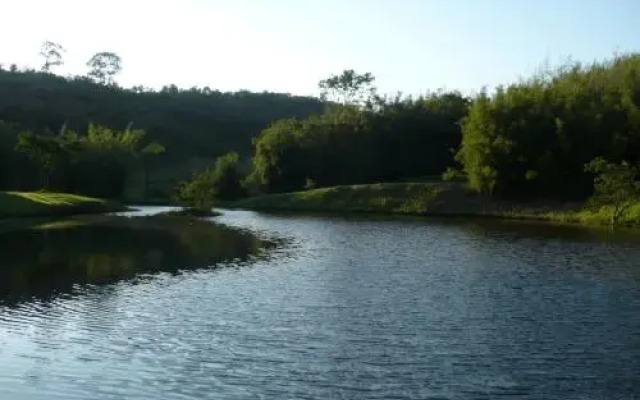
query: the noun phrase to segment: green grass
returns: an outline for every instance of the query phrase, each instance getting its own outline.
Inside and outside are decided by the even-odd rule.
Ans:
[[[586,225],[609,225],[611,221],[611,217],[613,213],[612,207],[603,207],[599,209],[583,209],[573,213],[567,213],[563,214],[559,213],[553,214],[549,216],[549,220],[557,220],[561,222],[569,222],[578,223]],[[634,204],[623,214],[618,222],[619,225],[626,226],[633,226],[640,227],[640,200],[639,200]]]
[[[474,215],[495,211],[493,203],[485,196],[474,194],[468,191],[461,185],[450,183],[435,183],[414,182],[410,183],[384,183],[361,185],[338,186],[304,191],[248,198],[234,203],[234,207],[263,210],[314,211],[349,212],[362,212],[413,215]]]
[[[291,211],[345,213],[368,213],[427,216],[477,216],[510,219],[533,220],[590,225],[606,225],[610,223],[611,209],[606,207],[599,210],[584,209],[581,204],[572,204],[544,201],[522,203],[496,200],[488,196],[472,192],[460,183],[440,182],[411,182],[409,183],[384,183],[361,185],[338,186],[304,191],[255,197],[241,200],[228,205],[235,208],[271,211]],[[620,221],[621,225],[640,226],[640,200],[636,205],[630,208]]]
[[[69,216],[69,215],[99,213],[121,210],[123,208],[115,203],[103,200],[71,194],[42,192],[0,192],[0,218],[7,219],[13,218],[36,217]]]

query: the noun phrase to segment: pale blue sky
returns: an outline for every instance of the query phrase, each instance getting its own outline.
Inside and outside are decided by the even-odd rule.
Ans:
[[[154,87],[172,83],[182,87],[207,86],[224,91],[241,89],[278,91],[299,94],[316,94],[318,80],[347,68],[373,73],[382,92],[422,93],[440,88],[459,89],[466,93],[529,76],[546,63],[556,65],[571,59],[589,62],[610,57],[616,52],[640,51],[640,0],[109,0],[15,0],[3,5],[3,20],[0,26],[0,63],[39,67],[38,51],[42,40],[53,40],[67,48],[67,64],[56,71],[62,74],[84,74],[84,64],[95,51],[114,51],[123,58],[123,71],[117,81],[124,86],[139,84]]]

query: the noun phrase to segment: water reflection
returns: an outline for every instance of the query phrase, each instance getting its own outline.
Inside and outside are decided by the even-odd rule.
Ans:
[[[616,235],[589,238],[590,234],[516,225],[484,225],[475,221],[435,221],[318,217],[286,217],[234,211],[215,218],[216,222],[256,232],[262,237],[286,237],[293,242],[239,268],[200,269],[182,274],[161,273],[147,279],[131,279],[108,285],[89,285],[46,301],[35,299],[0,307],[0,398],[35,400],[46,399],[251,399],[255,398],[382,399],[636,399],[640,382],[640,334],[640,246]],[[58,260],[50,279],[97,282],[137,275],[135,271],[170,271],[248,255],[262,243],[240,233],[209,225],[172,227],[153,220],[121,220],[84,226],[57,225],[60,231],[24,230],[0,251],[13,277],[27,258],[33,271],[47,270],[40,258]],[[22,295],[36,286],[23,283]],[[26,279],[40,276],[32,271]]]
[[[178,218],[134,218],[103,217],[88,219],[77,219],[38,224],[30,227],[0,232],[0,302],[11,302],[35,296],[46,299],[58,293],[71,291],[76,284],[100,284],[133,277],[141,273],[166,272],[174,273],[181,270],[211,266],[223,261],[241,261],[257,254],[267,243],[248,234],[203,221],[188,221]]]

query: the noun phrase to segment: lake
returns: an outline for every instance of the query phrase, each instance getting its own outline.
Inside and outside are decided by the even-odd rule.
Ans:
[[[0,399],[425,399],[640,399],[640,238],[637,234],[482,220],[444,220],[284,215],[271,215],[242,211],[226,211],[212,223],[146,218],[73,220],[0,231]],[[148,206],[141,214],[159,210]]]

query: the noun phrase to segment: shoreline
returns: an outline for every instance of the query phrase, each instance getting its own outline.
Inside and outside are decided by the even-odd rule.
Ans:
[[[246,198],[223,206],[230,208],[259,211],[296,213],[305,212],[329,214],[352,214],[452,218],[474,218],[540,222],[565,225],[584,226],[610,226],[610,209],[604,206],[601,210],[586,209],[583,204],[573,203],[561,203],[552,201],[518,202],[498,200],[468,190],[461,184],[445,182],[441,183],[384,183],[357,185],[348,185]],[[633,206],[616,227],[636,229],[640,229],[640,202]]]

